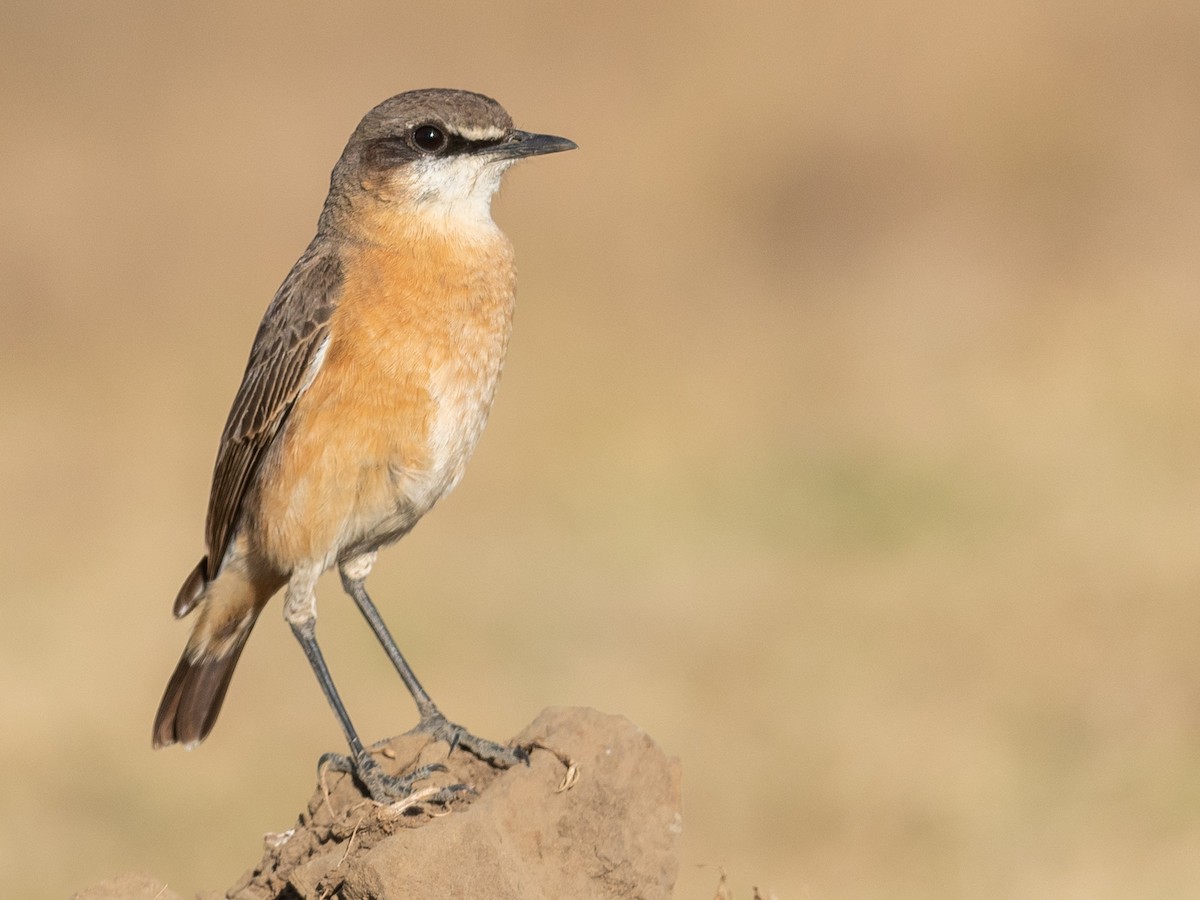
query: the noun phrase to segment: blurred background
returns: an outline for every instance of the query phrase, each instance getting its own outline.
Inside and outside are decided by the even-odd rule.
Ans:
[[[125,870],[150,870],[183,894],[230,886],[260,855],[262,833],[289,828],[313,787],[316,759],[342,738],[276,606],[260,620],[213,737],[196,753],[150,751],[150,719],[188,631],[169,614],[178,585],[198,559],[215,445],[263,308],[311,235],[333,164],[362,113],[392,93],[421,86],[469,87],[499,98],[522,127],[571,136],[581,150],[518,167],[494,206],[522,268],[516,333],[491,426],[461,487],[377,565],[372,591],[421,677],[450,716],[503,740],[552,703],[625,713],[683,761],[686,829],[677,898],[711,898],[722,865],[738,900],[756,886],[785,900],[804,898],[1192,898],[1200,887],[1200,252],[1200,6],[1190,2],[878,3],[854,0],[574,4],[113,3],[7,2],[0,27],[0,613],[0,874],[8,897],[58,897]],[[410,728],[416,712],[353,608],[326,578],[320,632],[353,716],[370,740]]]

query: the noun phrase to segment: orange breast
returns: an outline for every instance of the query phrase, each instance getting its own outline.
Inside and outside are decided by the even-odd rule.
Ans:
[[[392,248],[357,248],[343,255],[344,293],[330,322],[330,341],[322,366],[307,391],[300,397],[262,472],[257,499],[255,538],[265,555],[286,572],[299,562],[332,561],[345,549],[394,539],[409,529],[458,478],[487,418],[511,328],[515,279],[509,242],[497,233],[495,240],[465,247],[434,239]]]

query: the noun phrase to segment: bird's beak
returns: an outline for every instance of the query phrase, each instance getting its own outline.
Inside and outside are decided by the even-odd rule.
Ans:
[[[532,133],[518,130],[514,130],[505,140],[488,148],[486,152],[495,157],[506,159],[515,159],[576,149],[577,145],[569,139],[553,135]]]

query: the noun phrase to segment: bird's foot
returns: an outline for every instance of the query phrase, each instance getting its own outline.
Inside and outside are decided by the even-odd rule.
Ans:
[[[521,763],[528,765],[530,760],[528,751],[522,747],[511,747],[478,737],[459,725],[451,722],[439,711],[435,709],[423,714],[420,723],[413,729],[413,733],[421,733],[448,744],[451,752],[457,747],[461,747],[495,768],[506,769]]]
[[[388,775],[367,751],[353,757],[336,753],[326,753],[319,759],[318,771],[327,769],[352,774],[368,792],[373,801],[382,804],[389,804],[409,798],[414,794],[414,784],[430,777],[434,773],[447,771],[446,766],[439,764],[423,765],[402,776]],[[461,783],[449,785],[440,789],[423,799],[429,802],[444,805],[458,795],[471,790],[469,786]]]

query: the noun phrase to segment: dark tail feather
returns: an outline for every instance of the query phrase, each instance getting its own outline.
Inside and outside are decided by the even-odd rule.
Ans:
[[[249,633],[247,628],[238,642],[223,657],[192,662],[186,650],[180,660],[166,688],[154,721],[153,746],[158,748],[178,743],[191,747],[204,740],[211,730],[217,718],[234,670]]]

